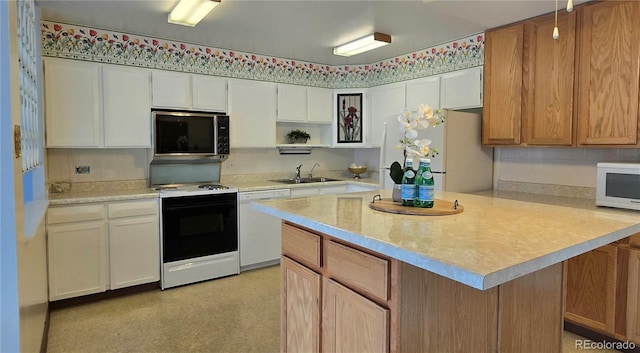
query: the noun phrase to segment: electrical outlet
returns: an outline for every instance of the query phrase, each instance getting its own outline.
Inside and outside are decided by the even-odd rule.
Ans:
[[[90,174],[90,166],[86,165],[82,166],[75,166],[75,173],[78,174]]]

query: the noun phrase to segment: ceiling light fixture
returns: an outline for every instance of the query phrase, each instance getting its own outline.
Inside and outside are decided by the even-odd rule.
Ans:
[[[220,0],[180,0],[175,6],[168,16],[168,21],[169,23],[193,27],[198,23],[212,10],[222,1]]]
[[[347,57],[378,48],[391,43],[391,36],[383,33],[376,32],[367,36],[339,46],[334,48],[333,51],[334,55],[346,56]]]

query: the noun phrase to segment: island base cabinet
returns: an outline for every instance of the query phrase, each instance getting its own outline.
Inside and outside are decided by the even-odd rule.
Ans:
[[[283,352],[426,352],[453,353],[457,352],[492,353],[560,353],[562,348],[563,296],[564,270],[562,262],[485,290],[480,290],[403,262],[306,228],[284,222],[282,228],[282,328],[281,347]],[[389,264],[372,273],[384,273],[383,277],[371,275],[370,268],[375,259]],[[363,281],[383,283],[384,289],[373,291],[368,287],[356,284]],[[350,250],[353,255],[340,257],[340,266],[336,265],[336,247]],[[359,277],[370,277],[368,281]]]

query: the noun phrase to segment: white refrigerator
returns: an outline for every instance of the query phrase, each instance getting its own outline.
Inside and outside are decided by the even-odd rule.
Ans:
[[[422,130],[418,130],[419,138],[427,138],[433,141],[431,146],[439,149],[440,153],[431,159],[431,169],[434,176],[435,190],[440,191],[463,192],[471,192],[491,190],[493,181],[493,148],[483,147],[481,143],[481,114],[447,110],[444,124]],[[395,147],[402,136],[398,129],[398,125],[393,123],[385,128],[380,155],[380,182],[382,188],[389,189],[393,187],[393,181],[389,175],[389,167],[394,160],[402,164],[403,154]]]

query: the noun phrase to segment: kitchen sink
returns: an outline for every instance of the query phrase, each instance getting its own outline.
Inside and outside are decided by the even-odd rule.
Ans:
[[[298,180],[292,178],[286,179],[277,179],[271,180],[269,181],[276,182],[286,184],[291,184],[312,183],[318,183],[334,181],[343,181],[342,179],[338,179],[321,177],[315,177],[311,178],[302,178]]]

